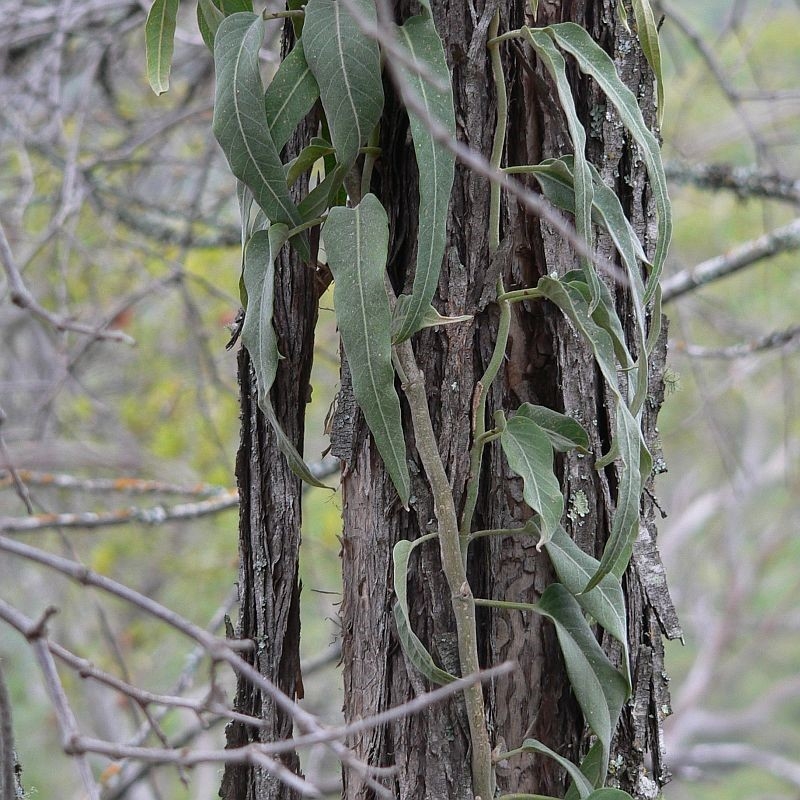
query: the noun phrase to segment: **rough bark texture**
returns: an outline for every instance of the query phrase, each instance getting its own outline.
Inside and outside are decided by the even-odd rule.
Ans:
[[[427,686],[406,664],[395,636],[392,618],[391,548],[401,538],[413,539],[433,529],[432,505],[411,440],[408,444],[414,482],[411,513],[403,513],[362,420],[348,426],[342,452],[352,453],[345,469],[342,621],[346,719],[355,719],[404,702]],[[487,238],[489,191],[487,182],[458,167],[448,224],[449,244],[435,304],[443,314],[475,314],[475,323],[422,332],[414,338],[414,350],[426,378],[430,408],[442,456],[460,509],[467,477],[473,389],[492,353],[496,327]],[[478,617],[485,664],[515,658],[520,669],[487,688],[487,711],[494,741],[514,748],[531,735],[576,761],[589,745],[580,712],[569,686],[553,628],[539,617],[498,611]],[[653,797],[665,776],[660,723],[669,702],[663,668],[662,634],[679,635],[655,545],[654,507],[646,494],[643,504],[643,533],[625,580],[635,692],[619,728],[613,778],[637,798]],[[573,414],[589,431],[595,453],[607,451],[612,407],[589,350],[554,306],[541,303],[515,305],[507,359],[491,394],[488,408],[514,409],[525,400]],[[456,700],[420,716],[364,733],[351,743],[360,758],[376,766],[397,765],[394,790],[402,799],[471,799],[467,726],[461,701]],[[451,68],[460,140],[486,155],[490,152],[496,110],[486,49],[486,30],[495,5],[434,0],[433,11]],[[551,82],[529,51],[512,45],[502,48],[510,99],[506,164],[534,163],[572,150]],[[615,117],[589,81],[574,68],[572,78],[589,140],[589,155],[616,191],[645,243],[652,242],[652,211],[645,172]],[[383,152],[374,186],[388,210],[391,230],[390,269],[397,289],[409,285],[414,261],[416,169],[403,113],[390,91],[381,143]],[[492,538],[470,550],[470,579],[475,596],[533,603],[554,577],[548,559],[521,537]],[[616,60],[621,75],[653,117],[652,76],[634,39],[619,26],[612,1],[542,2],[536,24],[573,20],[586,27]],[[412,626],[437,660],[450,671],[458,669],[448,591],[435,545],[425,545],[414,555],[409,585]],[[575,268],[574,253],[548,227],[527,215],[512,198],[503,210],[503,235],[510,238],[509,255],[502,267],[507,288],[534,285],[542,274]],[[589,460],[571,453],[558,463],[569,511],[577,491],[585,495],[590,512],[567,514],[568,531],[585,550],[599,555],[608,534],[616,488],[613,468],[597,473]],[[522,486],[494,446],[485,453],[482,488],[474,528],[516,527],[530,515],[522,500]],[[566,786],[564,772],[544,758],[526,757],[498,766],[498,783],[501,790],[563,796]],[[662,401],[663,337],[651,370],[652,383],[645,422],[647,442],[657,444],[656,415]],[[524,24],[527,3],[501,0],[501,30]],[[349,800],[374,796],[356,777],[345,774],[345,797]],[[631,318],[625,291],[616,291],[621,319]],[[394,5],[399,21],[409,16],[409,6],[403,1]],[[601,237],[597,245],[605,256],[614,257],[611,245]],[[645,768],[645,750],[651,752],[650,773]]]
[[[279,450],[273,430],[258,407],[256,379],[246,349],[239,352],[239,380],[241,396],[241,440],[235,469],[240,496],[240,575],[239,580],[240,614],[235,637],[254,640],[257,646],[253,657],[258,670],[290,697],[302,697],[299,650],[300,632],[298,561],[301,531],[301,481],[293,475]],[[303,263],[294,251],[285,247],[276,265],[274,324],[282,356],[271,395],[276,415],[285,433],[302,453],[305,408],[310,396],[310,378],[317,311],[317,288],[314,270]],[[238,681],[234,709],[261,718],[267,724],[258,732],[237,722],[227,725],[227,747],[238,747],[255,740],[270,741],[291,737],[292,720],[277,708],[272,700],[245,681]],[[258,767],[230,766],[225,771],[220,796],[226,800],[288,800],[297,794]],[[296,155],[316,129],[313,119],[300,126],[287,146],[287,159]],[[284,764],[299,773],[299,761],[295,752],[281,755]],[[291,26],[287,26],[285,46],[291,45]]]

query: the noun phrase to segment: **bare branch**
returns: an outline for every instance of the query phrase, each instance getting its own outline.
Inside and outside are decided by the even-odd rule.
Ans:
[[[663,302],[669,302],[689,292],[734,273],[760,261],[784,252],[800,249],[800,217],[787,225],[736,247],[726,254],[714,257],[689,270],[685,270],[662,281]]]
[[[724,164],[690,164],[678,162],[667,162],[664,167],[668,179],[675,183],[682,184],[691,183],[703,189],[732,191],[742,198],[753,197],[785,201],[800,206],[800,181],[775,172],[764,171],[755,166],[741,167]]]
[[[8,280],[11,300],[15,305],[28,311],[60,331],[71,331],[91,336],[96,339],[104,339],[123,342],[130,345],[135,344],[134,340],[122,331],[108,330],[105,325],[98,327],[94,327],[73,321],[53,313],[41,306],[25,285],[21,275],[15,264],[13,255],[4,230],[0,223],[0,257]]]
[[[705,347],[678,341],[673,346],[675,352],[682,353],[694,358],[717,359],[732,359],[741,358],[760,353],[765,351],[784,347],[800,339],[800,326],[795,326],[788,329],[771,333],[748,342],[727,347]]]

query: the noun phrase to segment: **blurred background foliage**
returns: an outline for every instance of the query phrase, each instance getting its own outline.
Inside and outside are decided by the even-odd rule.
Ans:
[[[50,550],[72,556],[169,606],[198,624],[222,628],[224,614],[236,615],[232,589],[238,575],[236,510],[159,523],[178,504],[193,504],[231,487],[239,427],[234,352],[224,348],[238,306],[239,242],[234,186],[210,134],[213,74],[187,2],[179,22],[171,92],[158,99],[151,94],[144,74],[143,4],[118,0],[19,4],[1,0],[0,218],[24,282],[40,304],[55,314],[133,338],[135,346],[58,330],[8,302],[8,286],[1,287],[0,405],[7,415],[0,432],[14,466],[36,473],[66,473],[80,479],[145,479],[181,485],[182,493],[56,488],[33,473],[28,484],[36,512],[121,512],[150,521],[98,527],[63,526],[21,535]],[[668,800],[797,797],[800,790],[800,639],[798,504],[798,314],[800,295],[799,238],[791,249],[668,302],[671,348],[667,396],[660,427],[669,472],[658,482],[658,501],[666,513],[659,539],[687,641],[668,646],[674,711],[667,730],[675,779],[664,791]],[[653,4],[661,16],[668,102],[663,136],[677,222],[666,280],[800,217],[800,4],[786,0],[671,0]],[[38,568],[6,559],[0,565],[2,595],[35,617],[50,603],[60,609],[50,626],[54,638],[103,667],[151,690],[203,694],[209,667],[178,635],[120,603],[76,587]],[[336,663],[340,514],[338,495],[311,489],[305,495],[304,551],[301,557],[306,706],[333,722],[342,702]],[[24,782],[33,797],[80,797],[27,644],[14,631],[1,628],[0,653],[10,681]],[[65,670],[63,677],[85,729],[121,741],[133,740],[144,721],[139,708]],[[332,313],[322,311],[305,453],[312,463],[324,454],[324,423],[337,387],[338,344]],[[171,768],[156,769],[123,796],[215,798],[221,770],[202,766],[184,788]],[[222,726],[203,728],[192,715],[172,712],[162,722],[166,735],[218,747]],[[138,767],[98,762],[108,798],[121,796]],[[7,473],[0,483],[0,527],[26,514]],[[305,768],[313,780],[336,771],[313,756]],[[278,23],[264,64],[267,73],[277,61]],[[780,185],[779,197],[752,196],[749,188]]]

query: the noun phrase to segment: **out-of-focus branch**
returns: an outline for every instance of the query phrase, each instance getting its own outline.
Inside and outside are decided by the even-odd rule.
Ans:
[[[800,326],[794,326],[786,330],[773,332],[765,336],[741,344],[725,347],[705,347],[678,341],[673,344],[673,350],[678,353],[683,353],[694,358],[717,359],[731,359],[742,358],[769,350],[780,348],[797,341],[800,337]]]
[[[7,277],[11,301],[17,306],[26,310],[60,331],[71,331],[91,336],[96,339],[104,339],[123,342],[130,345],[135,343],[131,337],[121,331],[109,330],[103,326],[95,327],[76,322],[51,312],[41,306],[25,285],[21,275],[15,264],[14,258],[4,230],[0,223],[0,259]]]
[[[238,490],[228,489],[209,499],[191,503],[186,503],[169,506],[158,505],[147,508],[134,507],[98,512],[53,513],[37,514],[25,517],[0,517],[0,532],[36,532],[52,528],[85,530],[129,524],[137,522],[152,525],[198,518],[219,513],[238,506]]]
[[[666,162],[665,167],[666,175],[671,182],[679,184],[692,184],[704,189],[732,191],[742,198],[761,198],[778,200],[800,205],[800,180],[795,180],[788,176],[762,170],[755,166],[740,167],[724,164],[691,164],[679,162]]]
[[[703,772],[723,769],[727,770],[732,767],[751,766],[760,768],[800,789],[800,764],[781,755],[757,748],[748,744],[730,743],[711,743],[695,745],[684,750],[671,753],[671,765],[675,773]]]
[[[669,302],[685,294],[780,253],[800,249],[800,217],[790,223],[762,236],[738,246],[727,253],[710,259],[691,269],[685,270],[662,281],[663,302]]]

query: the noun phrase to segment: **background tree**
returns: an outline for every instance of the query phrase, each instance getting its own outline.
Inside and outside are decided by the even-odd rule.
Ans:
[[[225,484],[230,471],[229,456],[234,430],[234,401],[212,388],[225,385],[224,374],[234,375],[232,361],[225,362],[220,346],[194,334],[205,329],[200,316],[219,325],[219,318],[236,308],[236,289],[230,254],[206,249],[200,255],[185,248],[200,243],[222,245],[239,241],[233,214],[227,211],[231,191],[218,159],[204,157],[199,168],[192,167],[190,155],[214,152],[208,145],[208,94],[201,88],[209,67],[189,20],[179,23],[174,80],[179,110],[165,113],[165,99],[144,101],[159,119],[135,120],[133,96],[146,98],[141,81],[141,12],[137,4],[99,3],[85,4],[71,14],[59,14],[55,8],[30,6],[5,13],[3,35],[8,40],[4,95],[13,99],[3,111],[6,148],[4,172],[11,177],[3,220],[14,259],[34,299],[52,311],[48,322],[74,324],[69,318],[83,309],[81,322],[93,328],[97,321],[113,321],[115,337],[122,331],[137,336],[141,355],[70,334],[53,335],[28,315],[5,305],[7,353],[3,405],[10,419],[4,428],[13,462],[22,468],[74,469],[82,480],[69,489],[47,489],[36,486],[36,476],[25,476],[34,501],[54,510],[79,512],[96,505],[85,492],[118,488],[111,484],[90,484],[100,469],[113,478],[121,474],[207,480]],[[783,532],[790,529],[776,514],[774,532],[737,539],[732,532],[761,529],[761,512],[752,511],[754,523],[746,528],[724,524],[714,509],[727,508],[731,519],[738,519],[753,498],[750,486],[768,486],[773,508],[791,509],[790,493],[780,486],[791,486],[793,442],[791,403],[793,336],[782,299],[793,286],[791,262],[783,261],[733,279],[743,288],[732,295],[746,298],[726,317],[724,285],[673,301],[673,309],[693,309],[682,313],[680,338],[687,342],[686,353],[700,353],[693,341],[709,341],[717,355],[733,356],[728,343],[744,340],[744,353],[768,346],[780,347],[778,359],[724,362],[717,372],[681,368],[685,390],[674,402],[697,402],[714,423],[701,429],[712,433],[720,426],[743,430],[735,421],[740,413],[716,400],[711,408],[705,400],[710,388],[694,390],[695,374],[719,392],[726,384],[739,394],[739,406],[758,403],[758,396],[746,388],[755,368],[773,397],[783,396],[783,404],[758,408],[759,423],[750,427],[747,437],[718,436],[708,441],[726,455],[723,462],[734,479],[734,489],[726,489],[709,464],[697,459],[694,442],[683,442],[681,451],[693,454],[694,465],[684,467],[680,450],[669,458],[677,467],[679,501],[670,503],[662,496],[662,506],[683,510],[674,524],[676,544],[671,547],[667,522],[667,556],[681,569],[671,571],[680,578],[691,571],[675,557],[681,542],[692,542],[690,553],[709,552],[709,557],[691,559],[693,581],[678,580],[678,598],[692,627],[705,632],[710,618],[718,627],[717,636],[695,637],[705,645],[674,720],[675,766],[686,776],[732,759],[750,761],[791,782],[791,750],[782,750],[789,738],[776,742],[760,739],[757,725],[780,704],[783,710],[775,719],[788,718],[796,691],[782,666],[791,648],[779,643],[781,632],[791,632],[793,606],[788,591],[783,605],[770,585],[785,589],[792,577],[782,576],[781,565],[790,562],[791,544]],[[667,45],[672,45],[684,70],[681,80],[692,89],[687,97],[703,97],[702,111],[714,121],[703,120],[699,132],[691,133],[691,104],[671,103],[667,121],[680,127],[673,146],[684,159],[696,156],[699,141],[711,157],[726,159],[721,166],[673,164],[674,178],[731,191],[782,198],[758,207],[755,200],[744,204],[723,193],[715,201],[736,233],[712,225],[712,235],[698,223],[679,238],[673,272],[726,248],[730,242],[788,226],[788,235],[780,236],[778,247],[795,248],[785,211],[793,193],[792,165],[776,147],[791,141],[791,122],[797,115],[796,96],[780,82],[792,72],[784,66],[767,71],[771,103],[756,114],[745,104],[764,94],[760,77],[747,64],[768,64],[769,54],[780,52],[780,31],[791,30],[792,7],[776,8],[774,21],[760,19],[759,26],[743,22],[758,17],[759,9],[741,3],[727,19],[710,5],[707,12],[714,23],[706,29],[706,18],[691,19],[698,31],[670,6],[664,30]],[[163,545],[171,572],[163,573],[152,566],[151,552],[162,552],[162,544],[151,536],[123,537],[97,532],[90,542],[73,538],[52,541],[53,547],[74,546],[94,566],[114,573],[164,599],[199,621],[211,616],[232,575],[218,567],[228,563],[233,538],[212,533],[232,526],[223,517],[216,526],[203,528],[196,522],[190,530],[174,522]],[[129,611],[102,606],[97,609],[108,620],[106,641],[140,680],[168,685],[181,669],[183,645],[149,628]],[[532,376],[524,351],[512,345],[505,375],[511,382],[492,401],[500,405],[513,390],[515,402],[528,397],[559,407],[558,389],[545,390],[543,376],[557,371],[564,355],[550,352],[555,336],[551,329],[569,329],[554,310],[549,317],[543,303],[519,312],[517,338],[526,341],[532,334],[538,356]],[[724,66],[712,58],[712,74],[727,76],[722,101],[733,100],[754,136],[752,147],[731,145],[739,116],[730,116],[714,99],[699,67],[677,34],[688,33],[690,41],[703,42],[710,29],[718,39],[714,53]],[[555,264],[559,257],[551,236],[549,248],[531,255],[524,251],[538,235],[535,222],[520,222],[521,213],[513,201],[505,212],[507,229],[524,233],[523,251],[513,251],[509,268],[528,281],[544,263]],[[537,97],[548,97],[547,81],[524,72],[526,60],[514,47],[504,51],[511,89],[512,115],[534,87]],[[61,640],[89,653],[94,626],[87,626],[68,614],[69,603],[84,599],[48,583],[48,596],[65,609],[63,623],[54,629]],[[384,196],[411,196],[414,178],[407,145],[398,129],[397,141],[386,142],[410,174],[387,175],[379,167],[375,188]],[[99,733],[112,725],[119,728],[119,713],[106,695],[86,688],[74,700],[83,720],[93,719]],[[777,642],[757,680],[736,661],[734,654],[744,652],[749,631],[767,631]],[[98,522],[179,517],[168,495],[154,501],[136,500],[138,513],[109,515]],[[424,722],[399,723],[382,735],[362,740],[361,748],[374,743],[379,749],[389,742],[400,744],[418,732],[414,725],[429,724],[433,732],[450,711]],[[389,665],[379,702],[406,698],[408,690],[401,681],[406,669],[397,653],[386,656]],[[518,499],[489,494],[485,521],[514,520],[519,510]],[[435,637],[423,602],[414,609],[414,628],[440,654],[446,652],[446,641]],[[754,697],[753,706],[729,709],[730,697],[715,697],[713,686],[724,682],[741,681],[741,697]],[[336,543],[322,544],[312,538],[305,585],[331,589],[330,579],[318,574],[314,548],[334,550]],[[497,562],[496,552],[475,557],[475,580],[482,589],[500,588],[497,576],[490,584],[486,566]],[[564,741],[577,741],[578,709],[565,698],[558,721],[564,724]],[[473,361],[456,364],[466,380],[474,380],[490,342],[478,341],[471,348]],[[232,505],[232,496],[221,494],[207,502],[198,497],[180,512],[199,514]],[[537,160],[526,150],[539,140],[533,135],[523,144],[510,138],[507,163]],[[681,423],[662,429],[667,445],[686,436],[688,412],[679,409],[670,413]],[[412,255],[407,252],[412,230],[396,241],[397,288]],[[498,614],[485,620],[487,640],[502,641],[502,623],[518,624],[513,617]],[[212,771],[194,774],[192,796],[211,796],[216,779]],[[459,172],[456,195],[484,194],[482,180]],[[564,132],[556,125],[546,128],[540,145],[545,153],[556,152]],[[492,119],[493,110],[482,88],[479,101],[466,109],[473,118]],[[363,427],[350,442],[353,463],[366,463]],[[53,522],[34,517],[31,521],[3,518],[3,529],[14,531],[25,522],[33,531]],[[213,435],[197,437],[198,417],[189,411],[195,394],[205,401],[202,427]],[[522,564],[534,587],[548,576],[541,574],[542,557]],[[155,650],[169,654],[166,673],[154,671],[147,654]],[[467,330],[448,328],[443,335],[452,356]],[[440,296],[454,314],[464,310],[457,287]],[[476,296],[479,272],[468,272],[473,282],[465,296],[478,309],[489,299]],[[366,510],[381,524],[375,528],[388,537],[400,534],[382,519],[383,508]],[[200,598],[194,590],[199,574],[219,587],[217,594],[210,590]],[[315,526],[336,512],[319,502],[312,504]],[[694,532],[700,520],[715,519],[709,535],[695,543]],[[433,385],[448,389],[440,367],[424,366]],[[324,608],[324,596],[306,592],[303,596],[306,609]],[[111,393],[124,397],[127,390],[134,397],[117,407],[98,401]],[[507,780],[525,780],[525,767],[509,762]],[[353,485],[348,491],[348,516],[364,497]],[[499,451],[486,458],[487,478],[500,469]],[[440,391],[442,414],[463,401]],[[424,570],[435,568],[435,551],[421,551]],[[435,596],[424,581],[415,596],[428,603]],[[734,629],[730,624],[732,608],[749,609]],[[757,562],[743,561],[738,554],[750,547],[761,556]],[[498,682],[488,696],[495,698],[514,689]],[[751,151],[761,161],[751,168],[733,170],[729,164],[750,164]],[[31,586],[43,587],[40,573],[25,571]],[[66,524],[98,524],[85,517],[59,519]],[[459,250],[463,262],[478,258],[476,249]],[[748,31],[747,56],[740,56],[741,31]],[[464,230],[455,237],[462,248],[474,240]],[[593,34],[600,31],[610,18],[591,20]],[[297,518],[297,503],[275,513]],[[309,774],[318,780],[318,754],[311,759]],[[730,558],[719,560],[720,540],[730,547]],[[187,121],[198,119],[198,132],[189,138]],[[297,431],[285,409],[281,413],[286,429]],[[38,759],[32,756],[23,759],[34,776]],[[476,142],[490,133],[475,126],[472,130]],[[147,346],[156,347],[165,363],[148,355]],[[694,495],[697,474],[701,476],[696,504],[685,499]],[[108,774],[105,785],[110,794],[118,777]],[[131,258],[120,261],[120,236]],[[210,299],[223,286],[229,294],[220,301]],[[109,351],[124,370],[109,369]],[[294,578],[292,559],[287,559],[288,586]],[[163,181],[164,169],[174,168],[175,180]],[[445,263],[448,279],[459,272],[449,261]],[[422,350],[434,360],[435,346],[424,343]],[[324,610],[306,616],[306,633],[315,615],[324,617]],[[209,446],[216,436],[224,443],[222,451]],[[38,611],[39,602],[26,599],[22,605]],[[359,647],[357,628],[349,640],[350,647]],[[314,702],[313,678],[306,676],[310,698]],[[86,35],[87,26],[104,32],[99,37]],[[708,202],[691,193],[690,202],[707,206]],[[374,566],[387,582],[386,563]],[[451,477],[464,471],[453,459]],[[23,749],[31,739],[28,733],[18,738]],[[691,649],[676,664],[691,663]],[[451,753],[456,753],[464,741],[456,737]],[[122,774],[136,773],[136,765],[127,764]],[[43,75],[60,75],[61,81],[44,81]],[[786,171],[782,178],[772,172],[777,164]],[[94,221],[99,212],[104,225],[100,232]],[[19,725],[34,717],[17,713]],[[189,208],[184,221],[176,211],[180,207]],[[774,320],[774,328],[764,329],[763,319]],[[772,437],[778,429],[786,432],[776,442]],[[19,682],[13,699],[22,702]],[[202,547],[197,546],[201,530],[206,530]],[[514,540],[503,540],[504,549],[514,547]],[[549,647],[546,633],[533,628]],[[9,515],[19,512],[11,498]],[[650,79],[642,72],[642,85],[649,87]],[[175,244],[175,249],[163,251],[164,242]],[[137,287],[129,292],[130,279],[137,279]],[[37,414],[31,412],[33,398],[38,402]],[[68,773],[66,764],[58,773],[61,779]],[[349,481],[356,481],[358,473],[351,469]],[[681,151],[681,135],[690,144]],[[165,251],[170,260],[165,269],[162,261]],[[394,113],[402,126],[402,116],[396,106]],[[780,367],[770,379],[770,365]],[[547,719],[546,708],[539,715],[540,722]],[[263,656],[275,663],[275,652]],[[193,365],[182,373],[181,362]],[[135,727],[138,711],[130,711]],[[157,334],[149,324],[158,320]],[[748,470],[759,480],[747,480]],[[778,291],[764,291],[766,286],[778,287]],[[93,203],[91,214],[83,202]],[[29,91],[18,91],[24,81]],[[185,192],[186,204],[177,201]],[[709,321],[717,328],[709,334]],[[483,315],[491,320],[490,307]],[[556,112],[548,106],[548,118]],[[44,747],[50,753],[57,744]],[[554,772],[553,783],[562,780]],[[567,338],[570,348],[578,346]]]

